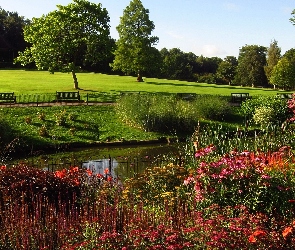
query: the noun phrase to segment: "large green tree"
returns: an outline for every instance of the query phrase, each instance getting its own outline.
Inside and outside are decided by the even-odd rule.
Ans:
[[[265,64],[266,66],[266,54],[267,48],[263,46],[253,45],[245,45],[239,50],[238,64],[234,81],[235,84],[246,86],[267,86],[267,78],[264,69]]]
[[[278,43],[275,39],[274,41],[272,41],[267,51],[266,64],[265,68],[264,66],[265,73],[269,82],[270,82],[271,74],[274,67],[277,64],[281,57],[281,49],[278,45]]]
[[[118,70],[123,72],[126,74],[140,74],[139,72],[147,72],[149,73],[160,67],[158,65],[160,58],[157,54],[159,52],[153,47],[158,41],[158,37],[154,36],[150,36],[155,27],[154,23],[149,18],[149,10],[145,8],[140,0],[132,0],[129,5],[123,10],[123,15],[120,19],[120,23],[117,27],[119,38],[117,42],[117,47],[115,51],[115,58],[111,66],[112,66],[113,70]],[[142,78],[139,76],[139,80]]]
[[[186,53],[182,51],[178,48],[173,48],[169,50],[165,48],[163,48],[160,52],[162,57],[161,76],[161,77],[169,79],[186,80],[192,80],[193,78],[193,67],[192,63],[195,63],[196,59],[196,56],[192,53]]]
[[[24,18],[23,16],[19,16],[18,12],[12,12],[4,10],[0,6],[0,62],[9,63],[12,65],[13,59],[18,55],[18,51],[24,51],[27,45],[24,39],[23,30],[24,26],[28,24],[29,20]]]
[[[236,57],[232,56],[227,56],[218,66],[217,73],[218,77],[220,77],[223,81],[228,83],[230,86],[235,76],[236,70],[238,63],[238,61]]]
[[[24,34],[25,38],[32,46],[27,48],[16,60],[23,65],[34,62],[39,70],[47,69],[51,72],[59,71],[66,72],[71,72],[74,80],[74,88],[78,90],[78,82],[76,73],[81,66],[89,63],[94,64],[98,63],[108,57],[111,52],[111,41],[109,29],[109,18],[107,10],[99,4],[95,4],[85,0],[73,0],[73,3],[68,4],[67,6],[57,5],[58,10],[52,12],[39,18],[33,18],[31,24],[25,27]]]
[[[293,48],[289,50],[285,52],[285,53],[274,68],[273,69],[270,80],[270,83],[273,85],[286,90],[293,89],[295,88],[295,49]]]
[[[290,90],[295,88],[295,60],[291,60],[290,61],[288,57],[282,57],[284,58],[280,59],[276,66],[274,66],[270,79],[270,83],[281,88],[285,90]]]

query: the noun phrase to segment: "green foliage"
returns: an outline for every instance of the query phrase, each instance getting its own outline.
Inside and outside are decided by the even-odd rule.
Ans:
[[[129,127],[122,123],[116,114],[113,106],[76,106],[64,107],[59,106],[55,107],[45,108],[40,107],[6,108],[0,109],[0,114],[1,118],[0,125],[0,144],[2,147],[2,152],[6,154],[6,150],[13,151],[7,146],[16,138],[22,141],[22,147],[17,147],[18,152],[26,152],[33,148],[38,149],[58,147],[60,145],[71,143],[79,143],[84,144],[104,142],[109,141],[112,137],[112,141],[133,140],[143,140],[156,139],[167,134],[149,133],[142,133],[142,130]],[[26,117],[30,117],[30,123],[24,123]],[[44,120],[39,118],[41,113],[45,116]]]
[[[16,56],[18,51],[23,51],[27,45],[24,39],[23,33],[23,29],[25,25],[29,23],[28,19],[25,20],[23,16],[21,16],[16,12],[12,12],[4,10],[0,7],[0,30],[2,45],[5,48],[1,52],[1,64],[5,66],[11,67],[13,62],[13,57]],[[7,49],[6,51],[5,46]]]
[[[256,115],[257,122],[258,121],[262,122],[263,117],[267,116],[270,123],[271,124],[281,124],[288,118],[290,114],[289,110],[287,106],[287,102],[284,98],[283,100],[279,95],[275,96],[267,97],[260,96],[256,98],[246,100],[246,101],[242,103],[241,108],[241,113],[246,116],[250,120]],[[268,109],[271,113],[270,114],[266,114],[266,113]],[[258,112],[258,114],[255,113]]]
[[[254,45],[246,45],[240,49],[236,74],[234,81],[234,83],[238,85],[249,86],[263,86],[267,85],[267,79],[265,74],[264,67],[266,64],[266,48],[262,46]]]
[[[295,58],[292,60],[290,60],[286,57],[282,57],[284,58],[280,59],[276,66],[274,66],[270,79],[270,83],[281,88],[285,90],[294,89],[295,87]]]
[[[156,204],[161,201],[169,199],[176,196],[177,192],[177,188],[182,184],[185,178],[188,174],[187,170],[183,167],[178,166],[176,165],[170,164],[163,167],[156,167],[147,169],[141,174],[133,178],[128,179],[124,181],[124,187],[123,198],[128,200],[130,198],[134,199],[134,197],[137,201],[143,201],[147,205],[152,202]]]
[[[267,51],[267,56],[266,61],[267,65],[264,67],[265,71],[265,73],[269,82],[272,74],[273,69],[277,64],[281,57],[281,48],[278,47],[278,43],[275,39],[270,45],[270,46]]]
[[[194,102],[197,116],[202,119],[219,121],[223,121],[230,117],[232,112],[231,113],[232,110],[230,106],[226,97],[209,95],[201,95],[196,98],[195,104]]]
[[[117,112],[121,119],[132,126],[140,128],[146,131],[157,131],[173,133],[176,132],[185,134],[193,132],[200,119],[208,119],[223,121],[231,115],[231,108],[228,103],[227,99],[217,96],[197,96],[196,100],[188,101],[177,98],[172,95],[168,96],[162,95],[136,94],[131,95],[127,95],[120,99],[116,107]]]
[[[158,50],[153,47],[158,41],[158,37],[150,36],[155,27],[153,22],[149,18],[149,10],[145,8],[140,0],[132,0],[123,13],[123,15],[120,20],[120,24],[116,27],[119,34],[119,38],[117,42],[117,47],[115,51],[115,59],[111,65],[114,70],[119,70],[128,74],[137,74],[138,71],[145,72],[153,71],[151,68],[155,69],[160,66],[158,64],[160,59]]]
[[[182,131],[184,133],[192,131],[197,122],[197,118],[192,103],[176,99],[176,97],[172,95],[168,96],[162,95],[134,94],[130,95],[127,95],[120,99],[116,106],[116,110],[121,119],[132,126],[140,128],[146,131],[156,131],[167,132],[171,134]]]
[[[193,79],[193,64],[196,64],[196,56],[193,55],[189,53],[182,52],[179,48],[175,48],[168,50],[164,48],[160,51],[162,59],[161,72],[161,77],[168,79],[190,80]]]
[[[236,58],[232,56],[228,56],[218,65],[217,74],[218,76],[230,85],[234,79],[236,73],[236,69],[238,64],[238,62]]]
[[[52,12],[39,18],[33,18],[31,24],[25,27],[24,32],[25,40],[32,45],[19,55],[16,61],[24,65],[34,62],[39,70],[48,70],[51,72],[59,71],[68,72],[72,72],[76,90],[78,87],[78,83],[75,74],[79,66],[89,64],[96,64],[108,55],[111,51],[109,33],[109,18],[107,10],[102,8],[100,4],[91,3],[85,0],[76,0],[66,6],[58,5],[58,10]]]
[[[254,120],[255,124],[261,125],[262,128],[266,127],[267,125],[272,124],[278,121],[275,120],[275,109],[272,107],[267,107],[261,106],[263,107],[258,107],[255,109],[253,117],[253,122]]]

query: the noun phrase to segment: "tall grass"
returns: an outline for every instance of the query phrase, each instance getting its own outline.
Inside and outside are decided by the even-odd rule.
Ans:
[[[174,95],[166,95],[168,96],[153,94],[134,94],[123,96],[118,102],[116,106],[116,110],[121,119],[131,126],[140,128],[146,131],[156,131],[180,134],[178,133],[188,134],[192,133],[197,125],[199,120],[209,120],[211,119],[219,121],[223,121],[231,116],[231,108],[227,100],[219,96],[197,96],[195,100],[189,100],[191,101],[180,99]]]

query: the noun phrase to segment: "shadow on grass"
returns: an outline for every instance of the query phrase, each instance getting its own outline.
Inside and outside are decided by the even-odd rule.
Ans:
[[[249,87],[242,87],[236,86],[224,85],[206,84],[207,83],[202,84],[198,83],[192,84],[173,83],[171,82],[167,83],[159,82],[144,82],[147,84],[157,85],[161,86],[161,85],[185,87],[189,87],[204,88],[222,88],[227,89],[238,90],[240,89],[244,91],[245,90],[254,91],[254,90],[273,91],[273,89],[264,89],[258,88],[260,89]]]

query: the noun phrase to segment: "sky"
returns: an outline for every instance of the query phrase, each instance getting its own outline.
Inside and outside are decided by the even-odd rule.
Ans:
[[[144,7],[150,11],[150,20],[154,22],[155,28],[152,35],[159,37],[159,41],[156,46],[159,50],[163,48],[171,49],[178,48],[184,52],[192,52],[198,56],[202,55],[206,57],[217,57],[224,58],[227,56],[234,56],[238,57],[240,48],[246,45],[256,45],[269,47],[270,43],[276,40],[283,54],[288,50],[295,47],[295,26],[290,21],[292,11],[295,9],[295,0],[179,0],[141,0]],[[39,17],[52,11],[57,9],[56,5],[66,5],[72,2],[71,0],[0,0],[0,7],[7,11],[16,12],[20,15],[30,19],[34,17]],[[110,30],[112,38],[118,39],[118,35],[116,27],[119,23],[124,10],[129,4],[131,0],[90,0],[90,2],[97,3],[101,3],[103,8],[107,9],[110,19]]]

